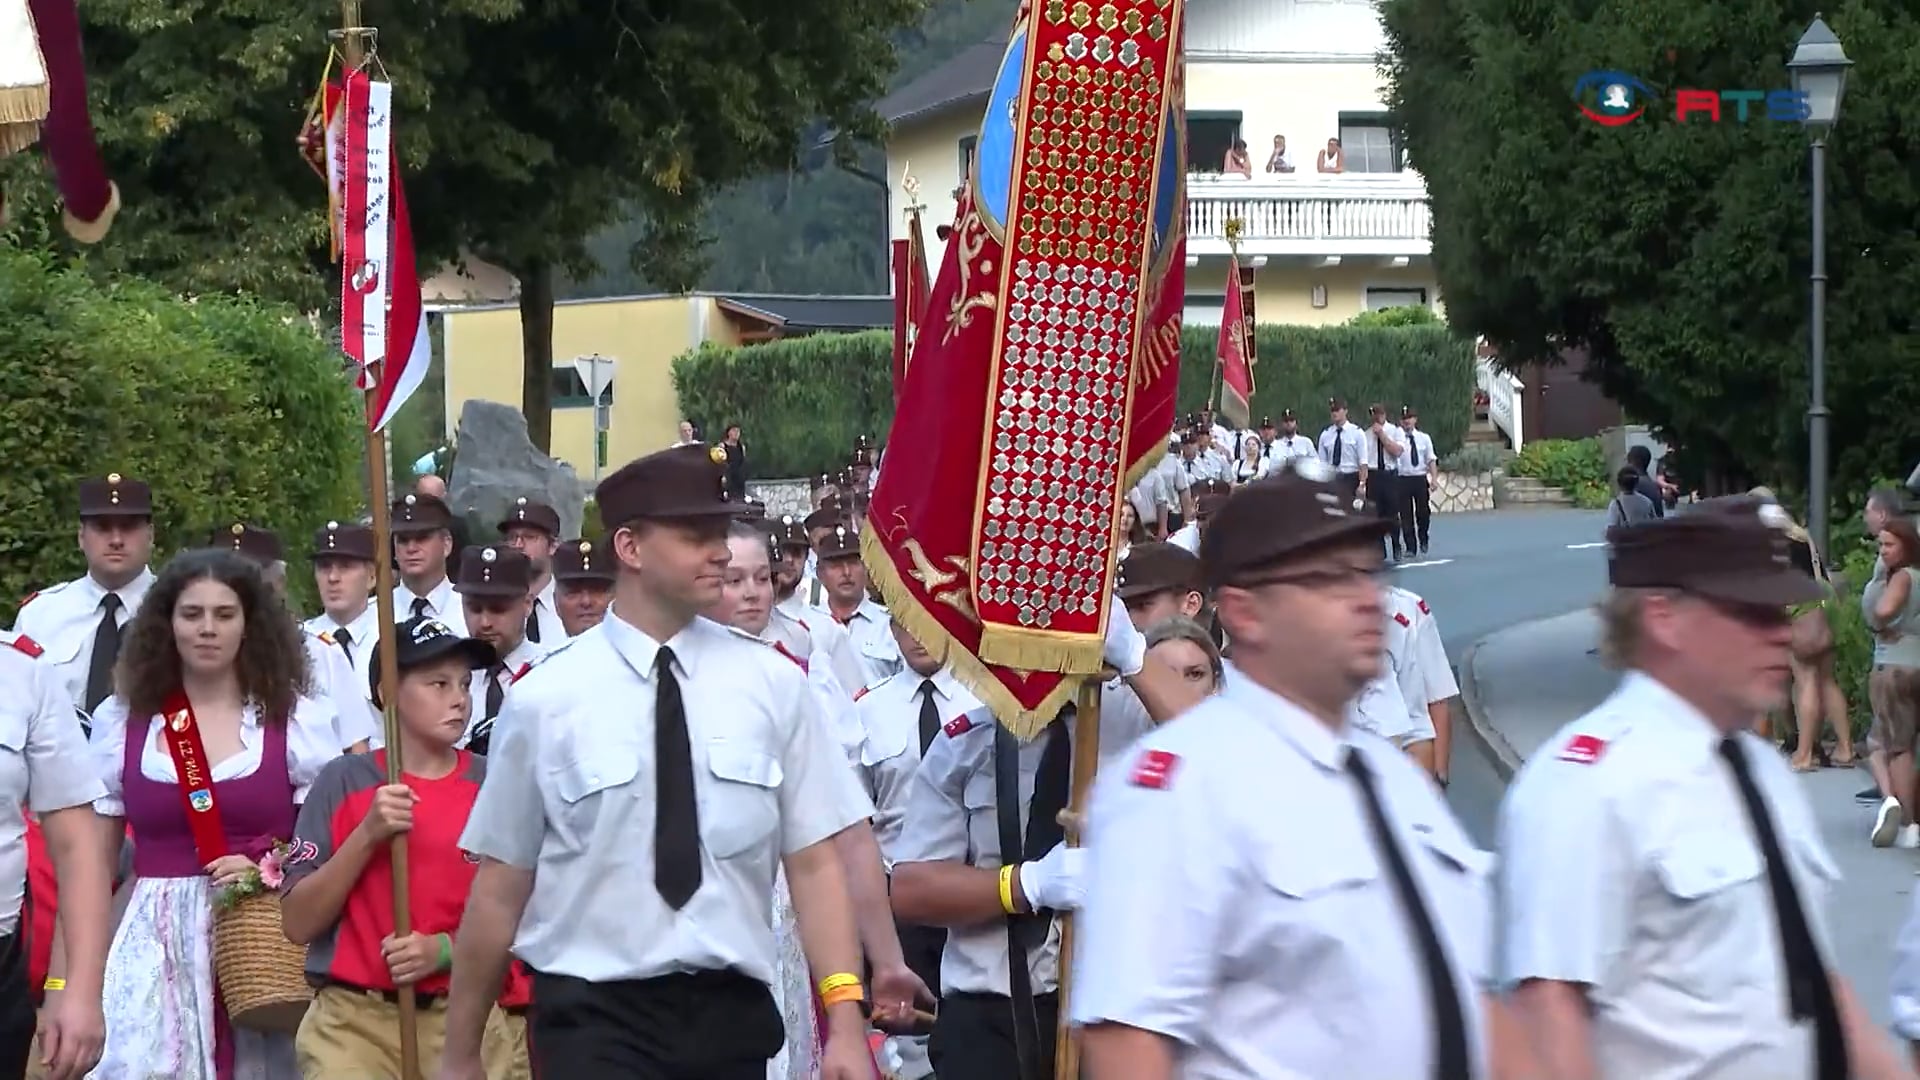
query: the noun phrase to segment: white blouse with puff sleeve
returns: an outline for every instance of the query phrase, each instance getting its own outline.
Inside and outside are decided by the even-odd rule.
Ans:
[[[310,786],[324,765],[341,755],[332,703],[304,695],[296,701],[287,731],[287,761],[296,804],[303,803]],[[92,803],[96,812],[104,817],[125,817],[122,776],[127,722],[127,704],[117,695],[104,701],[94,713],[87,755],[108,794]],[[214,765],[213,780],[220,783],[249,776],[260,767],[264,735],[258,706],[249,702],[244,711],[241,732],[243,750]],[[173,760],[157,724],[152,724],[140,761],[141,774],[149,780],[165,783],[177,781]]]

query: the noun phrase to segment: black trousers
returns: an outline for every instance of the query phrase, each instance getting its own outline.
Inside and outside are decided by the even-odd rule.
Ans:
[[[897,923],[897,930],[904,958],[909,968],[937,995],[941,986],[940,971],[941,963],[948,932],[943,928]]]
[[[1397,527],[1389,535],[1393,552],[1397,557],[1402,551],[1401,538],[1397,528],[1399,516],[1399,493],[1398,477],[1384,470],[1370,470],[1368,480],[1368,494],[1374,513]]]
[[[17,931],[0,939],[0,1080],[17,1080],[25,1075],[33,1048],[36,1025],[35,997],[29,985],[25,935]],[[29,914],[23,909],[20,920],[24,923]]]
[[[949,994],[944,997],[928,1046],[930,1061],[939,1080],[1021,1080],[1014,1039],[1011,998],[1000,995],[976,994]],[[1050,993],[1035,996],[1035,1011],[1038,1022],[1045,1076],[1036,1080],[1051,1080],[1058,1024],[1058,995]]]
[[[1359,480],[1357,473],[1340,472],[1336,474],[1335,483],[1336,489],[1340,492],[1344,502],[1342,509],[1351,509],[1352,500],[1357,497]]]
[[[673,974],[644,980],[596,983],[568,976],[534,972],[529,1023],[529,1050],[534,1076],[562,1078],[619,1077],[623,1080],[765,1080],[767,1062],[784,1047],[784,1022],[765,983],[739,972],[729,970]]]
[[[1399,500],[1398,514],[1401,537],[1408,552],[1427,550],[1428,545],[1430,518],[1430,490],[1428,476],[1409,476],[1396,477]]]

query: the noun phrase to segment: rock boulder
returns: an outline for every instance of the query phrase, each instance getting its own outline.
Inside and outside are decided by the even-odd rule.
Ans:
[[[550,504],[559,514],[564,539],[580,536],[588,487],[570,466],[539,451],[530,441],[525,417],[516,407],[480,400],[469,400],[462,408],[455,439],[455,454],[448,494],[453,511],[469,521],[476,540],[494,535],[497,525],[517,498],[526,497]]]

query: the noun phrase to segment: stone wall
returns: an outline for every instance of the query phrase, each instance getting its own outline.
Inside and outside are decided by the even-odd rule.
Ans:
[[[749,497],[766,504],[768,516],[777,519],[787,514],[801,519],[811,512],[809,480],[803,479],[781,479],[747,482]]]
[[[1431,490],[1430,507],[1434,513],[1489,511],[1494,509],[1493,484],[1494,473],[1470,474],[1457,474],[1440,472]]]

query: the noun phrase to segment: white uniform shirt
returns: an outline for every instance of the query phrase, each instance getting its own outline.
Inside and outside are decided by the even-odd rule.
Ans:
[[[1168,451],[1155,468],[1162,480],[1158,493],[1162,506],[1171,514],[1182,513],[1182,498],[1190,491],[1192,478],[1184,467],[1177,448]]]
[[[464,850],[535,872],[534,886],[516,935],[514,952],[535,969],[599,982],[646,979],[676,972],[734,968],[773,986],[775,949],[771,907],[778,860],[837,834],[866,816],[844,805],[859,786],[825,729],[802,674],[793,663],[757,640],[699,618],[669,641],[687,716],[698,806],[703,878],[699,890],[678,913],[660,899],[654,879],[654,705],[658,691],[654,666],[660,645],[610,611],[599,626],[556,649],[514,686],[498,723],[487,775],[460,841]]]
[[[823,721],[845,755],[850,767],[857,767],[865,748],[865,732],[852,705],[858,689],[849,691],[835,674],[831,659],[813,644],[812,635],[797,626],[799,643],[791,644],[785,639],[789,636],[773,617],[758,639],[800,668],[805,675]]]
[[[1473,847],[1429,778],[1389,743],[1350,728],[1339,734],[1230,667],[1222,692],[1146,737],[1127,759],[1101,771],[1090,811],[1087,899],[1079,915],[1071,1016],[1076,1024],[1116,1023],[1161,1034],[1177,1044],[1174,1075],[1185,1080],[1409,1080],[1432,1075],[1426,977],[1409,924],[1374,838],[1361,794],[1344,767],[1349,753],[1365,756],[1390,825],[1422,892],[1456,979],[1477,1075],[1487,1075],[1486,1036],[1478,989],[1489,959],[1488,856]]]
[[[556,607],[556,583],[549,574],[545,585],[532,595],[532,605],[531,618],[539,628],[540,644],[550,648],[566,640],[568,636]]]
[[[1406,739],[1409,744],[1437,737],[1429,706],[1446,701],[1459,694],[1459,689],[1445,652],[1437,622],[1424,600],[1412,592],[1396,587],[1389,587],[1386,592],[1386,605],[1388,614],[1387,645],[1389,660],[1408,710],[1409,728]]]
[[[1320,436],[1318,447],[1319,456],[1324,463],[1334,467],[1342,474],[1356,474],[1363,463],[1371,467],[1373,449],[1368,440],[1368,432],[1348,422],[1337,428],[1330,425]],[[1337,465],[1335,447],[1337,442],[1339,448]]]
[[[76,706],[84,706],[94,638],[102,616],[101,605],[109,591],[89,575],[55,585],[28,597],[19,608],[12,632],[28,636],[43,649],[41,662],[55,670],[55,677]],[[124,630],[156,578],[150,569],[143,569],[131,582],[113,591],[121,600],[116,622]]]
[[[960,716],[983,707],[976,697],[957,681],[949,669],[944,668],[924,678],[907,669],[863,691],[856,699],[855,710],[866,736],[859,768],[868,794],[875,806],[873,829],[882,854],[890,867],[896,860],[912,781],[921,761],[919,722],[922,682],[931,681],[941,729]],[[936,731],[935,742],[946,736]]]
[[[895,848],[895,863],[952,861],[992,870],[1001,866],[994,758],[994,720],[984,707],[949,722],[927,750],[908,790],[905,817]],[[949,928],[941,966],[941,993],[1009,994],[1009,952],[1004,920],[996,919],[979,925]],[[1121,699],[1134,697],[1125,687],[1108,684],[1102,691],[1099,750],[1104,761],[1123,751],[1145,730],[1144,708],[1125,709]],[[1034,993],[1049,993],[1057,987],[1058,922],[1054,923],[1043,946],[1029,952],[1029,969]],[[1042,738],[1020,746],[1020,823],[1024,835],[1038,768],[1047,743]],[[1040,859],[1046,852],[1028,852],[1028,859]]]
[[[1404,476],[1426,476],[1435,466],[1432,440],[1425,432],[1416,428],[1410,432],[1403,429],[1394,436],[1402,447],[1401,453],[1394,457],[1392,463],[1395,473]]]
[[[768,627],[770,637],[781,642],[797,656],[808,656],[810,665],[825,662],[840,686],[851,696],[868,684],[867,673],[845,629],[829,616],[823,618],[819,612],[802,603],[797,593],[773,606]]]
[[[34,655],[40,651],[38,643],[11,632],[0,632],[0,759],[0,935],[12,934],[17,926],[25,892],[27,868],[25,813],[45,814],[91,803],[106,793],[88,758],[84,736],[74,720],[74,705],[57,676],[56,668]]]
[[[489,683],[497,680],[502,690],[501,713],[505,711],[504,694],[542,658],[559,646],[531,642],[524,638],[504,657],[500,658],[500,669],[496,671],[485,668],[474,669],[470,674],[471,707],[468,728],[457,745],[464,749],[480,730],[492,728],[492,721],[498,721],[498,715],[490,719],[486,714],[486,702]],[[493,746],[490,735],[489,750]]]
[[[287,724],[286,756],[296,804],[304,802],[308,789],[325,764],[341,756],[331,702],[303,696],[297,700]],[[105,787],[105,794],[93,801],[95,811],[105,817],[124,817],[126,812],[122,796],[127,732],[127,704],[117,696],[104,700],[96,713],[88,742],[88,754],[92,768]],[[258,707],[250,703],[244,709],[240,731],[242,750],[214,765],[211,778],[217,783],[250,776],[262,765],[265,734]],[[177,784],[177,772],[160,723],[147,724],[147,739],[139,758],[140,774],[147,780],[165,784]]]
[[[1198,521],[1191,521],[1182,525],[1181,529],[1175,530],[1166,541],[1198,556],[1201,536],[1200,527]]]
[[[449,580],[443,577],[438,585],[425,595],[425,613],[435,619],[460,636],[470,636],[467,629],[462,601]],[[395,583],[394,608],[396,623],[404,623],[414,616],[414,602],[421,597],[403,583]]]
[[[1630,672],[1609,699],[1550,738],[1517,774],[1501,807],[1499,833],[1503,982],[1547,979],[1587,986],[1591,1013],[1591,1043],[1597,1075],[1638,1080],[1787,1080],[1814,1077],[1812,1023],[1794,1023],[1788,1015],[1784,963],[1765,862],[1731,772],[1719,751],[1723,733],[1659,681]],[[1823,912],[1839,877],[1799,783],[1776,747],[1743,731],[1744,754],[1782,846],[1814,939],[1831,967],[1833,952]]]
[[[1318,454],[1313,441],[1306,436],[1297,433],[1293,435],[1280,434],[1265,448],[1264,455],[1267,459],[1277,465],[1299,458],[1312,458]]]
[[[330,615],[323,613],[305,621],[303,625],[310,633],[326,635],[331,641],[332,648],[348,659],[358,674],[363,697],[367,696],[370,672],[379,634],[378,610],[371,601],[360,614],[344,626]],[[339,639],[339,632],[342,628],[348,632],[348,638],[344,646]]]
[[[313,696],[326,700],[332,706],[338,749],[343,750],[365,739],[370,743],[378,738],[381,725],[373,712],[367,680],[351,664],[342,650],[328,639],[303,627],[301,635],[313,676]]]
[[[863,596],[859,605],[845,621],[838,620],[824,603],[813,610],[813,617],[807,621],[810,627],[815,619],[837,624],[847,635],[864,674],[859,687],[849,687],[850,691],[880,682],[901,670],[904,664],[891,630],[891,618],[886,608]]]

